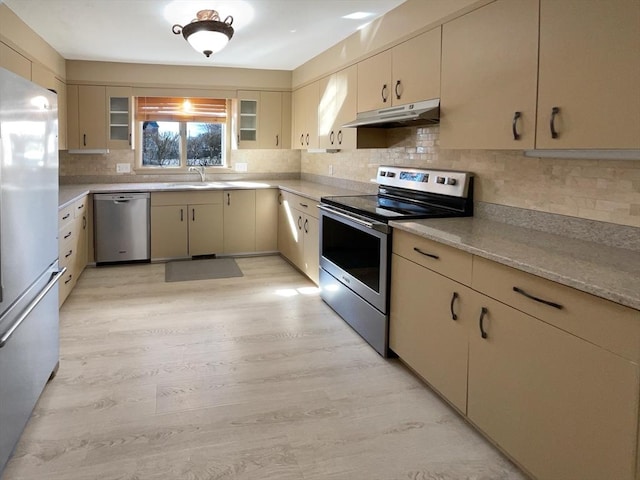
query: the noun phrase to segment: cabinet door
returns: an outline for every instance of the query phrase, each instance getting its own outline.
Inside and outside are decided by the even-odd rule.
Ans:
[[[516,2],[509,0],[499,0],[445,24],[443,28],[440,145],[444,148],[487,149],[530,149],[534,147],[535,130],[537,78],[538,0],[524,0]]]
[[[107,87],[106,90],[108,133],[108,138],[107,147],[113,149],[131,149],[133,144],[132,137],[132,107],[133,89],[130,87]]]
[[[79,148],[94,149],[106,149],[106,91],[104,86],[92,86],[80,85],[78,88],[78,121],[80,134],[79,139]]]
[[[77,224],[76,229],[78,233],[76,239],[76,248],[75,250],[76,254],[74,260],[73,270],[77,279],[84,270],[88,261],[88,226],[86,210],[85,210],[73,221]]]
[[[303,102],[304,106],[303,110],[305,127],[304,132],[304,149],[314,148],[318,148],[318,115],[319,93],[319,82],[314,82],[313,84],[303,87]]]
[[[319,80],[318,127],[318,140],[320,148],[335,148],[333,145],[335,141],[335,126],[337,114],[336,107],[337,103],[338,89],[336,74],[332,74]]]
[[[188,256],[188,229],[187,216],[188,214],[186,205],[167,205],[163,206],[151,206],[151,258],[158,259],[180,257],[184,257]]]
[[[66,85],[67,111],[67,149],[76,149],[80,148],[79,103],[78,85]]]
[[[253,149],[260,148],[258,142],[259,122],[258,114],[260,106],[260,92],[256,91],[238,91],[237,121],[238,125],[237,130],[237,140],[238,148],[243,149]]]
[[[310,279],[317,285],[319,284],[319,219],[304,214],[302,222],[303,250],[302,256],[303,262],[301,268]]]
[[[554,479],[633,479],[635,474],[638,398],[638,365],[496,301],[478,294],[477,317],[469,345],[468,418],[537,478]],[[486,338],[480,337],[480,307],[487,308],[482,320]]]
[[[260,92],[260,104],[258,109],[259,113],[258,148],[265,149],[279,149],[283,148],[283,141],[282,118],[283,114],[282,105],[282,92]]]
[[[397,355],[462,412],[466,413],[467,389],[468,330],[474,310],[471,301],[472,291],[466,287],[393,253],[392,260],[392,280],[390,306],[390,347]]]
[[[278,190],[274,189],[266,189],[262,190],[256,190],[256,252],[272,252],[278,250]]]
[[[286,193],[280,192],[278,196],[278,249],[282,255],[294,264],[300,263],[296,256],[297,249],[297,245],[299,241],[299,230],[297,224],[297,211],[293,209]]]
[[[220,253],[223,251],[223,207],[219,204],[188,205],[188,235],[189,255],[193,256]]]
[[[336,73],[337,94],[336,101],[336,117],[334,126],[336,133],[334,148],[345,149],[353,149],[357,148],[357,137],[358,129],[354,128],[341,128],[344,124],[354,120],[357,114],[357,99],[358,77],[357,65],[353,65]]]
[[[636,0],[612,0],[603,2],[576,0],[542,0],[540,7],[540,50],[538,112],[536,144],[538,148],[640,148],[640,53],[640,3]],[[551,132],[551,117],[554,106],[560,108],[554,121],[557,138],[553,138]]]
[[[67,97],[67,88],[66,84],[57,78],[54,79],[55,86],[53,87],[57,94],[58,100],[58,150],[64,150],[68,149],[68,134],[67,130],[68,126],[67,113],[68,104]]]
[[[401,105],[429,99],[440,98],[441,32],[441,27],[437,27],[405,42],[393,48],[392,53],[392,75],[393,83],[391,96],[393,105]]]
[[[256,197],[255,190],[230,190],[224,192],[224,210],[223,214],[224,218],[224,247],[223,249],[224,253],[242,253],[255,252],[256,246]]]
[[[392,87],[391,68],[392,62],[391,51],[389,50],[368,58],[362,61],[357,64],[358,85],[357,92],[357,107],[359,113],[391,106],[391,95]]]

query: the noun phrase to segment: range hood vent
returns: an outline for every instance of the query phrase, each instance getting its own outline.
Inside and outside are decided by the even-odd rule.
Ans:
[[[355,120],[342,126],[344,127],[355,127],[364,128],[368,127],[379,128],[387,128],[430,125],[439,123],[439,99],[434,99],[398,106],[390,107],[378,110],[358,113]]]

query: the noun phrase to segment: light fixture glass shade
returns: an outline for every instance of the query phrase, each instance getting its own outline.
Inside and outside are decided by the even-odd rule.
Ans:
[[[197,51],[205,54],[207,57],[220,51],[228,44],[229,39],[225,33],[205,30],[201,30],[191,34],[187,39],[190,45]]]
[[[173,26],[172,30],[174,34],[182,34],[183,36],[195,50],[202,53],[207,57],[223,49],[227,44],[233,35],[234,31],[232,26],[233,21],[233,17],[229,16],[223,21],[221,21],[218,13],[214,10],[202,10],[197,13],[197,18],[187,25],[182,26],[177,24]]]

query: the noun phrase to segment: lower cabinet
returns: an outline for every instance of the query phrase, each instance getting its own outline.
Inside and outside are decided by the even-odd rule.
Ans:
[[[464,414],[467,410],[467,358],[469,329],[474,311],[471,298],[474,293],[467,287],[395,254],[392,258],[392,278],[395,286],[401,284],[401,288],[391,288],[391,319],[389,337],[390,348],[419,375]]]
[[[155,192],[151,194],[151,259],[161,259],[174,258],[221,253],[223,246],[223,219],[222,192]]]
[[[278,222],[278,249],[281,254],[315,283],[319,284],[319,223],[317,207],[314,200],[287,192],[281,191],[279,197]]]
[[[444,254],[424,262],[416,252],[444,247],[435,242],[398,230],[393,246],[390,318],[390,346],[402,360],[463,414],[481,431],[536,479],[595,479],[637,480],[639,400],[640,390],[640,312],[464,252],[473,261],[471,279]]]
[[[223,253],[250,253],[256,251],[256,190],[229,190],[224,192],[224,232]]]
[[[86,267],[88,259],[88,221],[87,212],[88,198],[86,196],[59,210],[59,232],[58,236],[59,248],[59,268],[66,267],[67,271],[60,281],[59,286],[59,306],[62,305],[76,284],[78,279]]]

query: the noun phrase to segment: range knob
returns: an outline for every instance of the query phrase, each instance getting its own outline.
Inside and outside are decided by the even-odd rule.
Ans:
[[[446,177],[437,176],[436,179],[436,183],[439,184],[445,184],[446,180],[447,180]]]
[[[446,185],[456,185],[457,182],[455,178],[449,177],[447,177],[446,180]]]

